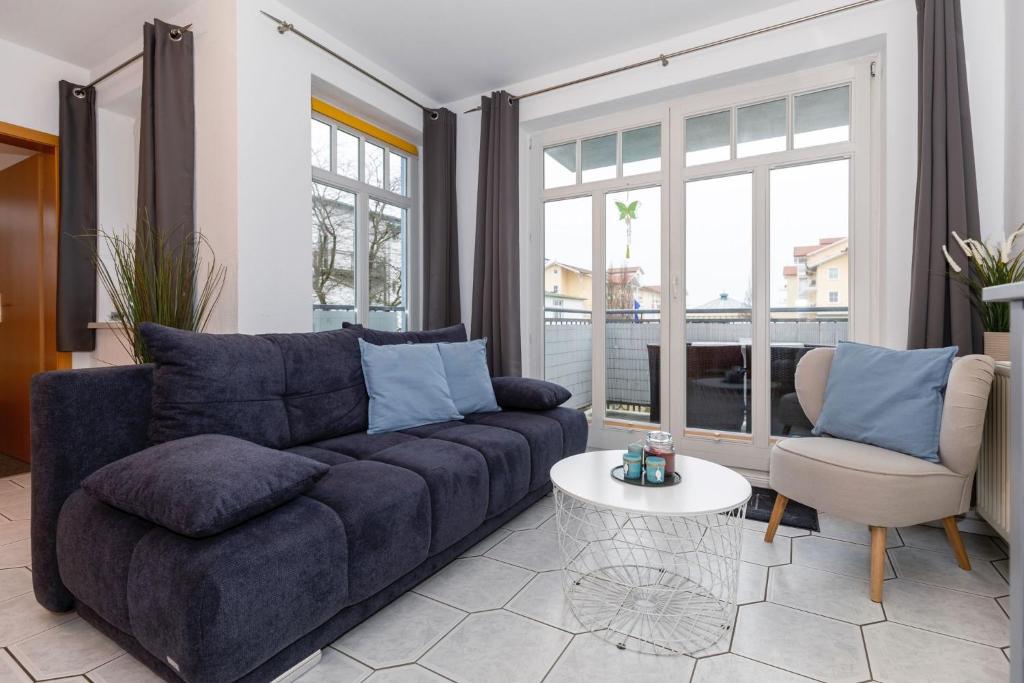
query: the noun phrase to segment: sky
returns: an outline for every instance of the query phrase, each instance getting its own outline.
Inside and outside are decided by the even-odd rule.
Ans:
[[[753,178],[747,173],[711,179],[690,181],[686,190],[686,267],[684,271],[688,307],[703,305],[725,293],[732,299],[744,301],[751,287]],[[793,247],[817,244],[821,238],[847,236],[849,219],[849,160],[838,160],[772,170],[769,181],[770,302],[774,305],[786,305],[782,267],[793,264]],[[608,194],[606,200],[606,255],[614,266],[639,266],[644,269],[643,285],[661,284],[661,237],[661,188],[656,187]],[[591,197],[546,202],[545,206],[545,258],[592,269],[592,238]],[[637,219],[632,221],[631,259],[625,259],[625,224],[621,222],[614,201],[630,202],[638,200]]]

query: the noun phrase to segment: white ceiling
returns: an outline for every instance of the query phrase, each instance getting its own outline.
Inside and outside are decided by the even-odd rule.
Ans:
[[[447,103],[581,63],[645,45],[782,4],[790,0],[376,0],[372,2],[340,2],[336,0],[283,0],[284,4],[438,102]]]
[[[142,24],[155,18],[168,19],[180,12],[196,0],[0,0],[0,38],[91,70],[105,63],[113,54],[134,43],[141,47]]]

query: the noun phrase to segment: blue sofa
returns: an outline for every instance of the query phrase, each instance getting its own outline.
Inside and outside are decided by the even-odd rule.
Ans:
[[[359,359],[358,338],[380,344],[466,340],[462,325],[434,332],[388,333],[356,328],[322,333],[265,335],[201,335],[152,326],[145,335],[159,362],[153,365],[50,372],[36,376],[32,388],[32,554],[36,600],[51,611],[75,610],[169,682],[270,681],[400,596],[548,493],[550,468],[557,460],[585,450],[588,423],[581,411],[550,406],[565,389],[536,380],[496,378],[494,383],[501,412],[471,415],[462,420],[376,435],[366,434],[367,399]],[[191,538],[106,504],[81,488],[83,480],[100,469],[156,444],[168,444],[205,434],[224,434],[319,462],[330,468],[310,489],[277,507],[212,536]]]

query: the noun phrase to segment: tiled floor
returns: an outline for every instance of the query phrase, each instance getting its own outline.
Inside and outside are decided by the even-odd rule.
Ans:
[[[739,612],[733,632],[716,646],[695,657],[656,657],[624,652],[581,630],[566,604],[560,587],[552,500],[549,496],[469,551],[465,555],[324,650],[321,664],[300,679],[301,683],[525,682],[618,681],[701,683],[794,683],[810,681],[1005,682],[1008,678],[1007,558],[1003,541],[976,532],[963,535],[974,568],[971,573],[960,571],[939,527],[923,526],[890,531],[884,606],[867,600],[868,536],[865,528],[823,515],[820,534],[782,527],[773,546],[762,543],[763,523],[749,522],[744,540]],[[31,593],[28,546],[28,474],[0,480],[0,683],[42,681],[109,683],[149,683],[157,678],[74,614],[53,615],[37,605]],[[978,521],[966,520],[960,526],[984,532]]]

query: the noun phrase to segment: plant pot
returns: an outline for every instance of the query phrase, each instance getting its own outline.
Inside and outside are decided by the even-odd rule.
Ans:
[[[997,361],[1009,361],[1010,339],[1010,332],[992,332],[984,331],[984,353],[990,356]]]

